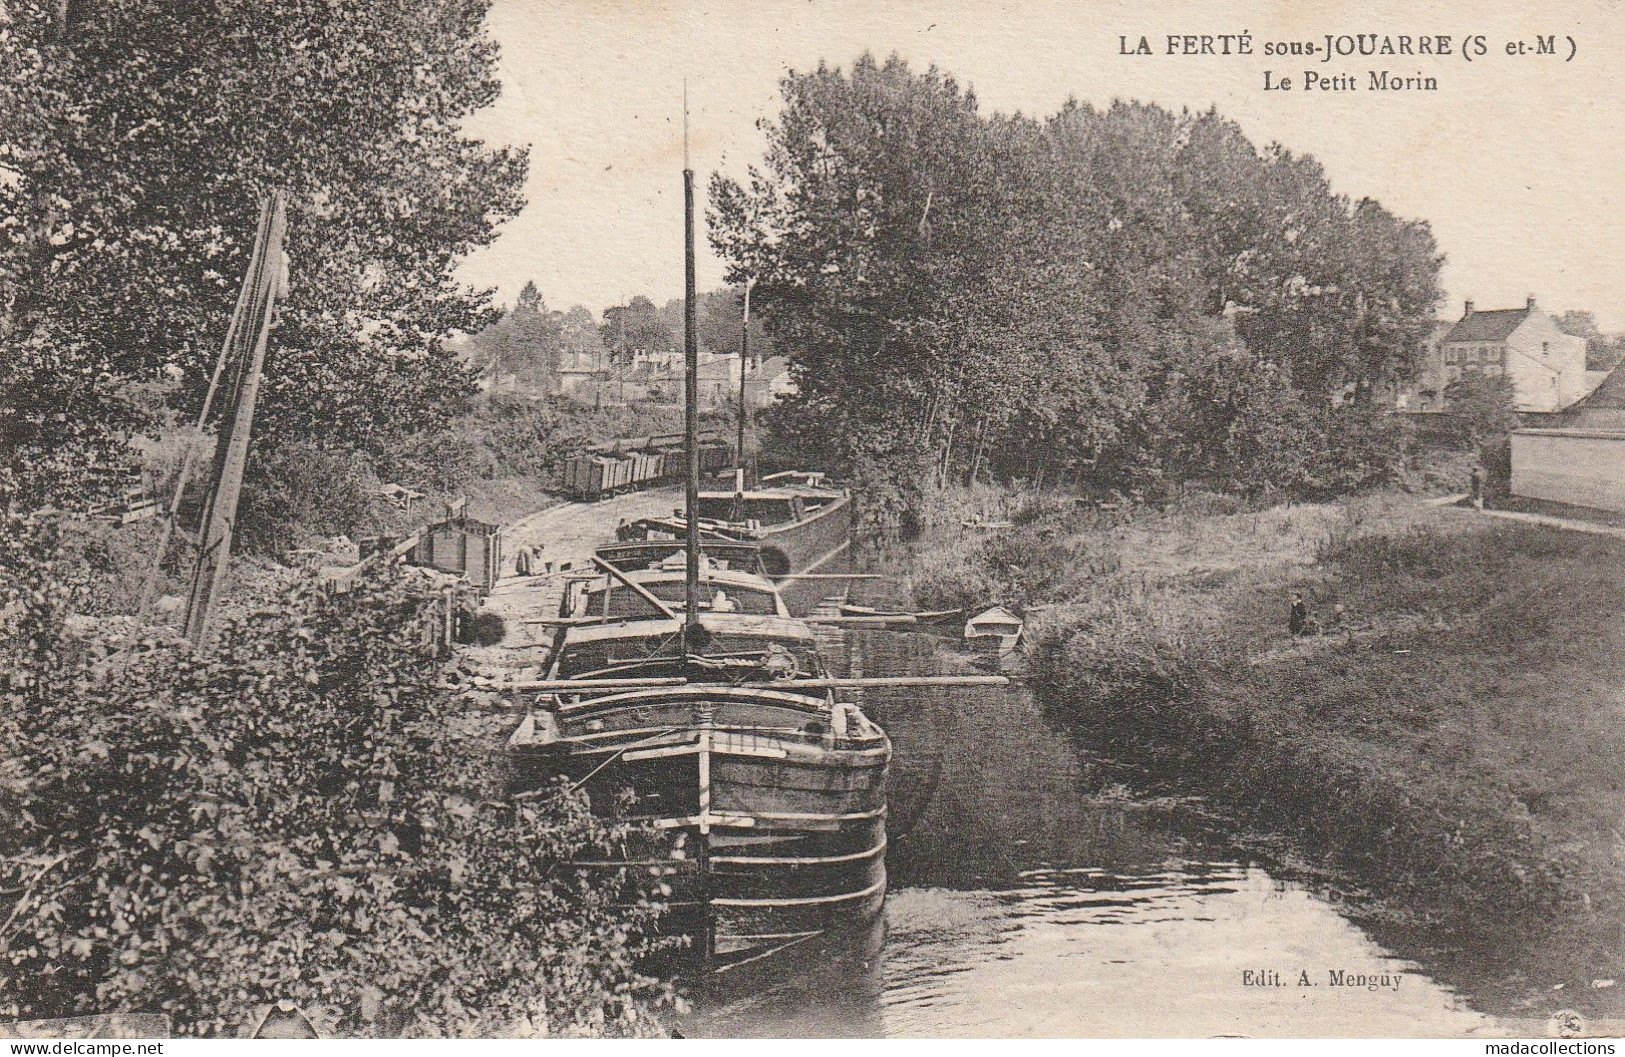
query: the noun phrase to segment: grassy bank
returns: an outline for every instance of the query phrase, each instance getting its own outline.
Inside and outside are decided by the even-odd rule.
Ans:
[[[1005,511],[1022,525],[998,539],[969,541],[958,529],[961,511],[936,519],[915,566],[915,593],[922,606],[979,595],[1027,605],[1034,629],[1030,670],[1042,699],[1109,754],[1145,767],[1154,782],[1198,794],[1253,833],[1281,836],[1349,893],[1370,895],[1364,910],[1421,943],[1457,951],[1444,957],[1479,994],[1504,1011],[1567,1007],[1618,1015],[1618,989],[1590,985],[1616,976],[1625,952],[1625,823],[1622,819],[1625,697],[1625,542],[1495,521],[1398,494],[1245,512],[1221,497],[1198,498],[1179,510],[1133,518],[984,493],[954,498],[953,506]],[[1296,641],[1285,630],[1292,591],[1302,591],[1325,633]]]

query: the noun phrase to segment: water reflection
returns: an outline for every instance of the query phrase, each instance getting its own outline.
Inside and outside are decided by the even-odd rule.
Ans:
[[[1093,757],[1067,731],[1056,729],[1022,687],[916,691],[866,691],[862,704],[889,729],[896,752],[891,776],[890,889],[883,926],[844,950],[803,951],[708,999],[687,1033],[794,1037],[815,1036],[1460,1036],[1486,1030],[1490,1023],[1411,963],[1392,955],[1314,894],[1243,860],[1191,805],[1139,802],[1120,784],[1123,771]],[[834,633],[825,645],[838,670],[873,674],[966,670],[968,659],[921,635]],[[1397,987],[1334,987],[1331,971],[1400,980]]]
[[[1081,870],[1035,872],[1024,887],[995,893],[901,888],[889,901],[882,1026],[887,1035],[1036,1037],[1253,1036],[1457,1036],[1483,1029],[1488,1023],[1407,962],[1391,957],[1306,891],[1273,881],[1263,870],[1226,864],[1191,864],[1130,875]],[[1329,969],[1399,977],[1398,989],[1331,988]],[[1243,971],[1277,973],[1281,986],[1245,985]],[[1303,971],[1310,986],[1297,986]]]

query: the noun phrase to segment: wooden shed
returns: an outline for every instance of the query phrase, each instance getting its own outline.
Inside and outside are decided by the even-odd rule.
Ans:
[[[410,559],[413,563],[446,572],[463,575],[482,594],[490,591],[500,576],[502,565],[502,527],[469,517],[459,508],[454,508],[450,517],[424,529],[418,542],[411,552]]]

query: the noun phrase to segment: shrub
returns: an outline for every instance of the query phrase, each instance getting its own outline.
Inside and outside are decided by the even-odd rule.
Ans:
[[[10,520],[0,534],[0,734],[9,748],[0,766],[0,948],[0,1016],[30,1018],[131,1010],[168,1013],[182,1035],[228,1034],[259,1003],[288,998],[317,1013],[327,1031],[339,1035],[485,1035],[544,1022],[555,1033],[636,1033],[652,1028],[653,996],[633,967],[650,948],[640,937],[658,909],[633,877],[584,877],[568,865],[577,852],[623,839],[627,826],[598,820],[569,791],[518,801],[503,797],[492,751],[504,721],[475,714],[443,688],[440,667],[421,647],[425,600],[408,571],[385,567],[342,596],[300,588],[224,627],[207,656],[168,638],[68,634],[89,574],[62,563],[55,527]]]
[[[238,509],[236,540],[242,550],[263,553],[281,553],[319,537],[365,534],[378,524],[377,499],[378,480],[366,456],[349,450],[323,448],[302,440],[255,452]]]

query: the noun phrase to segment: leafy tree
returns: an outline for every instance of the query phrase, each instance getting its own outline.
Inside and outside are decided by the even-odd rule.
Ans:
[[[748,188],[719,177],[712,180],[712,242],[728,262],[731,282],[755,281],[753,300],[771,315],[770,334],[781,347],[793,348],[798,395],[793,400],[823,437],[818,446],[840,461],[885,457],[882,444],[930,450],[943,462],[959,427],[957,388],[966,382],[975,350],[960,338],[971,313],[948,300],[972,290],[998,234],[983,187],[995,176],[994,160],[976,115],[976,99],[933,69],[917,76],[896,56],[882,64],[866,55],[847,74],[825,67],[784,79],[785,111],[768,129],[767,171],[752,170]]]
[[[1518,426],[1514,387],[1510,378],[1503,374],[1490,374],[1469,370],[1446,386],[1443,396],[1445,408],[1455,416],[1467,440],[1476,448],[1505,436]]]
[[[98,465],[107,484],[129,459],[127,436],[155,426],[156,414],[134,394],[169,373],[182,379],[170,397],[181,414],[195,414],[226,327],[253,237],[260,197],[276,188],[288,194],[292,287],[273,338],[256,431],[268,443],[299,435],[325,443],[376,447],[402,428],[436,423],[469,380],[443,342],[450,333],[476,331],[489,320],[486,295],[457,285],[452,270],[466,252],[493,239],[496,224],[519,210],[524,154],[492,149],[460,132],[464,118],[496,97],[495,48],[482,27],[489,0],[427,0],[407,8],[375,0],[338,5],[296,0],[13,0],[0,16],[0,217],[0,355],[0,496],[15,504],[81,506],[95,499]]]
[[[1389,461],[1337,444],[1337,422],[1345,420],[1380,447],[1387,433],[1369,425],[1372,395],[1411,370],[1431,324],[1440,258],[1426,224],[1396,219],[1370,199],[1353,203],[1332,193],[1318,164],[1275,145],[1261,151],[1218,113],[1174,113],[1153,105],[1119,102],[1104,110],[1071,101],[1047,121],[978,113],[974,96],[934,69],[916,74],[900,59],[863,56],[847,72],[825,66],[784,78],[782,114],[768,124],[765,161],[742,181],[712,178],[710,235],[734,282],[753,279],[774,340],[792,352],[797,392],[772,418],[781,435],[843,469],[924,459],[937,482],[989,472],[1132,489],[1161,476],[1263,474],[1247,486],[1325,488],[1329,481],[1365,480]],[[1203,412],[1214,428],[1182,439],[1193,419],[1177,409],[1196,398],[1221,401]]]
[[[739,355],[742,347],[743,321],[743,288],[728,288],[701,294],[696,310],[698,338],[701,347],[719,355]],[[753,299],[751,318],[749,324],[749,354],[752,360],[758,362],[774,355],[774,348],[767,334],[764,318]]]
[[[1625,336],[1602,334],[1591,311],[1568,310],[1554,320],[1559,330],[1572,336],[1585,338],[1587,342],[1587,370],[1611,370],[1625,358]]]
[[[599,329],[601,340],[615,363],[624,365],[632,363],[635,356],[671,352],[681,347],[678,333],[674,333],[653,303],[646,297],[640,295],[632,298],[628,304],[604,309]]]
[[[572,362],[601,364],[604,358],[605,350],[602,337],[590,311],[579,304],[573,306],[558,319],[561,356],[567,356]]]
[[[471,364],[497,378],[512,375],[531,389],[545,393],[557,391],[559,362],[562,346],[563,316],[547,309],[541,294],[533,282],[528,282],[521,291],[512,310],[468,341],[466,351]]]
[[[1598,327],[1593,312],[1582,310],[1567,310],[1553,320],[1559,330],[1568,335],[1590,339],[1600,336],[1601,332]]]
[[[490,750],[507,719],[457,701],[424,644],[427,592],[397,569],[384,569],[344,595],[297,587],[273,605],[231,620],[208,656],[151,633],[117,638],[71,634],[66,625],[96,573],[62,566],[54,527],[10,519],[0,534],[0,619],[4,624],[0,724],[9,749],[0,763],[0,950],[0,1016],[32,1018],[125,1009],[167,1012],[184,1035],[230,1034],[257,1004],[287,997],[314,1011],[337,1035],[481,1035],[542,1025],[562,1034],[646,1032],[661,992],[633,968],[649,947],[640,936],[656,910],[636,878],[581,874],[567,865],[579,852],[624,837],[627,827],[593,818],[580,796],[562,789],[518,801],[503,796]]]

